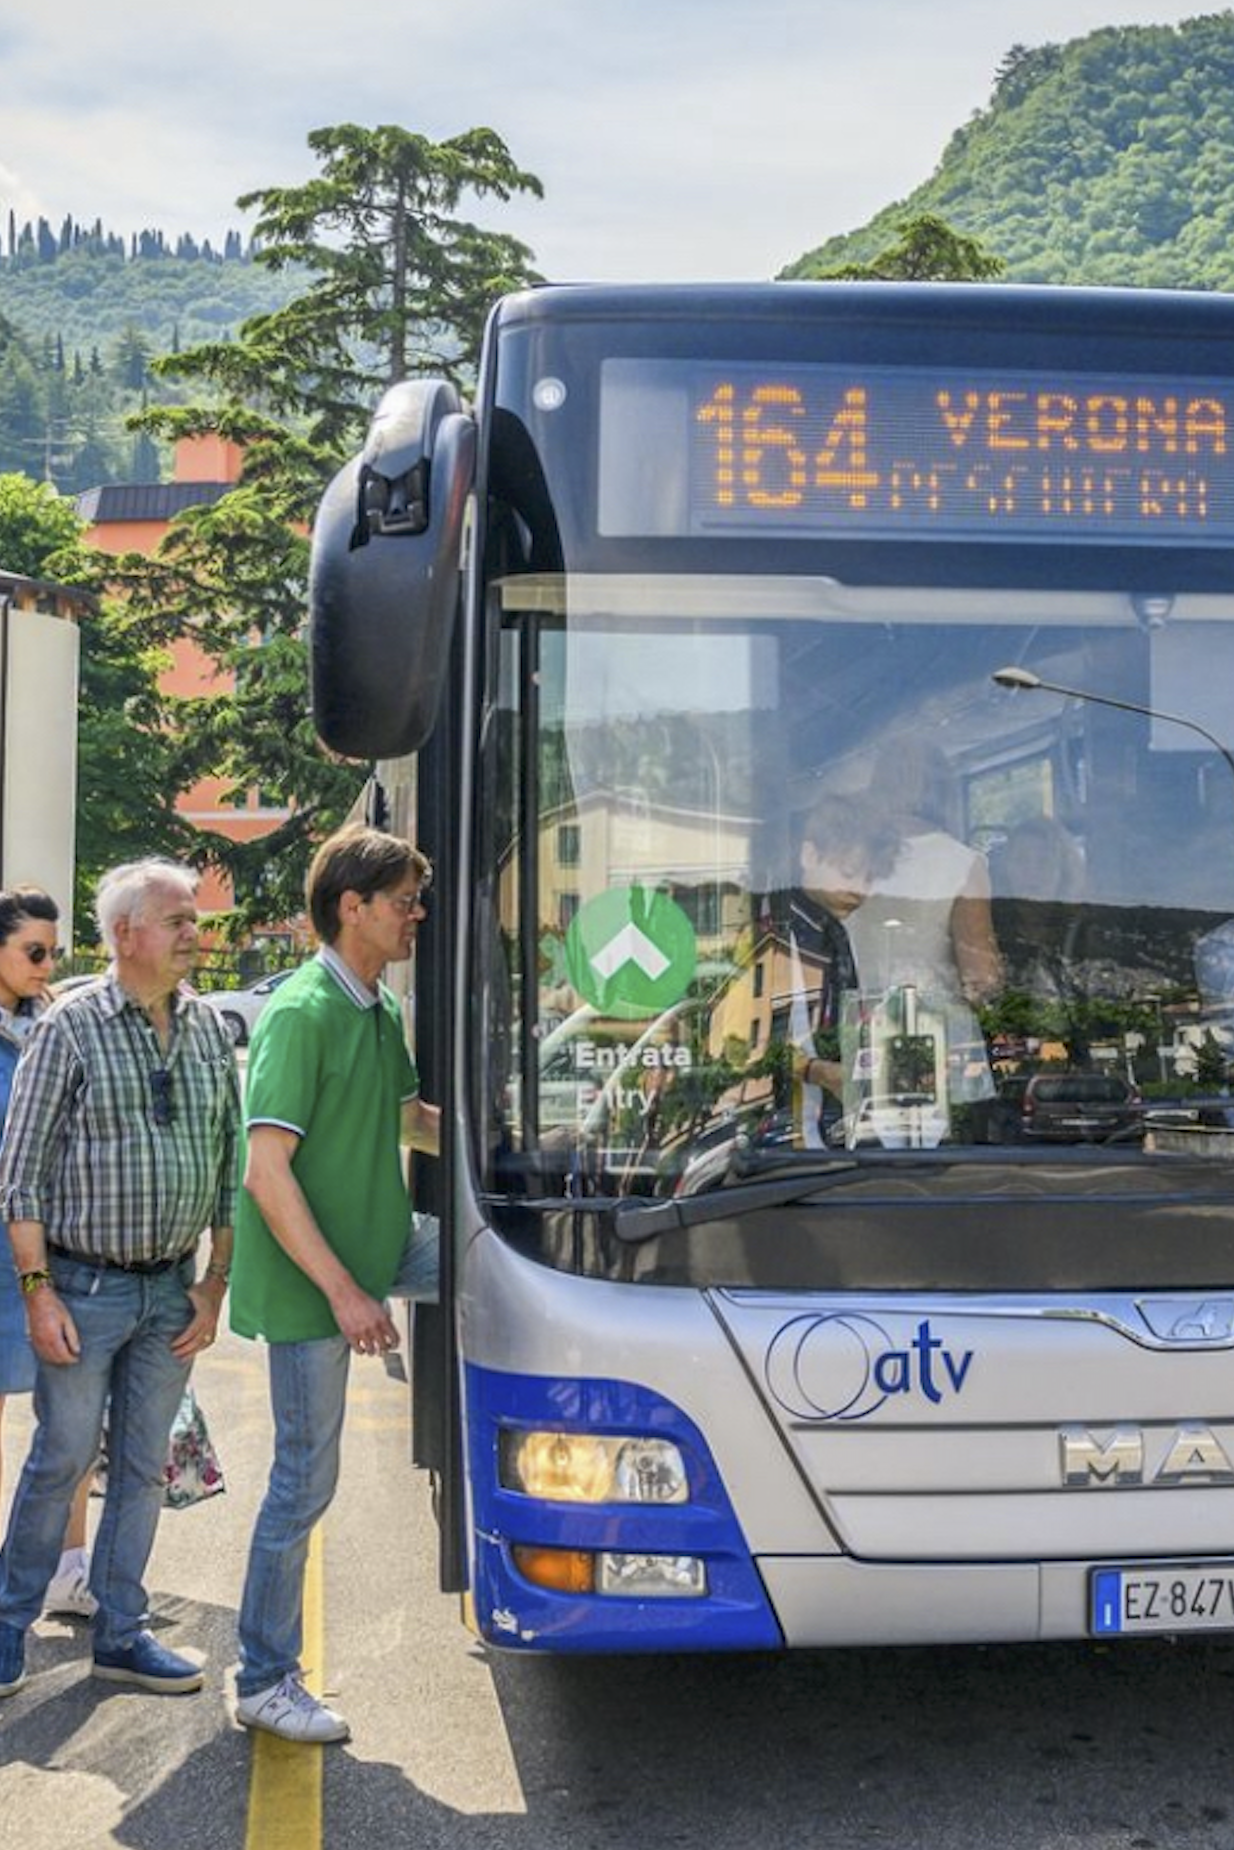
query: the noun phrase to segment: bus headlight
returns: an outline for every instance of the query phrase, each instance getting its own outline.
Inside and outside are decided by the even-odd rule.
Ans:
[[[702,1560],[696,1557],[622,1553],[601,1553],[597,1561],[596,1592],[607,1595],[634,1598],[677,1597],[701,1597],[707,1594],[706,1568]]]
[[[706,1566],[701,1557],[639,1553],[592,1552],[514,1543],[510,1552],[516,1569],[534,1585],[556,1593],[593,1594],[626,1599],[691,1598],[704,1597],[708,1591]]]
[[[605,1436],[555,1431],[506,1431],[501,1434],[500,1473],[503,1487],[546,1500],[594,1503],[608,1502],[671,1504],[687,1502],[689,1494],[684,1462],[679,1446],[667,1440],[638,1436]]]

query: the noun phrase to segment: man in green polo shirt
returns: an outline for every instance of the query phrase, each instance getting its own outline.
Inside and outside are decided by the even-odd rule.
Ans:
[[[309,1536],[335,1494],[350,1354],[386,1354],[399,1337],[385,1304],[408,1240],[410,1215],[399,1136],[429,1152],[438,1148],[439,1111],[421,1101],[398,1004],[378,980],[386,964],[410,957],[432,868],[410,844],[373,829],[351,825],[324,843],[310,868],[306,898],[322,950],[279,989],[260,1018],[251,1044],[245,1099],[244,1183],[237,1207],[231,1319],[236,1332],[268,1342],[275,1443],[269,1486],[256,1523],[240,1615],[239,1721],[293,1741],[315,1743],[347,1739],[348,1724],[304,1687],[301,1663],[303,1583]]]

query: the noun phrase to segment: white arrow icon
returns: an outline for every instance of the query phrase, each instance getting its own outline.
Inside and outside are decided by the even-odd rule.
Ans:
[[[648,936],[632,923],[628,923],[590,959],[591,966],[602,979],[610,979],[628,963],[633,963],[651,980],[657,979],[669,968],[670,960]]]

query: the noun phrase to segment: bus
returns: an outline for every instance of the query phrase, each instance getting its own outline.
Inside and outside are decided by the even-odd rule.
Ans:
[[[372,813],[427,849],[438,869],[417,963],[415,1033],[425,1095],[446,1107],[442,1154],[416,1180],[441,1229],[439,1301],[415,1308],[414,1455],[435,1472],[442,1581],[490,1646],[543,1652],[670,1651],[1094,1638],[1234,1629],[1234,1135],[1227,1085],[1234,1043],[1234,300],[1207,295],[993,286],[789,283],[745,286],[544,286],[494,308],[471,401],[442,378],[392,386],[358,455],[325,493],[314,531],[310,623],[314,715],[329,747],[374,765]]]

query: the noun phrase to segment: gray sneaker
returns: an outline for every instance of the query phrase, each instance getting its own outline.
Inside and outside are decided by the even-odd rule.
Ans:
[[[307,1744],[322,1744],[346,1741],[351,1735],[346,1720],[305,1689],[300,1673],[289,1673],[276,1683],[251,1695],[239,1698],[236,1714],[241,1725],[271,1733],[285,1740]]]

